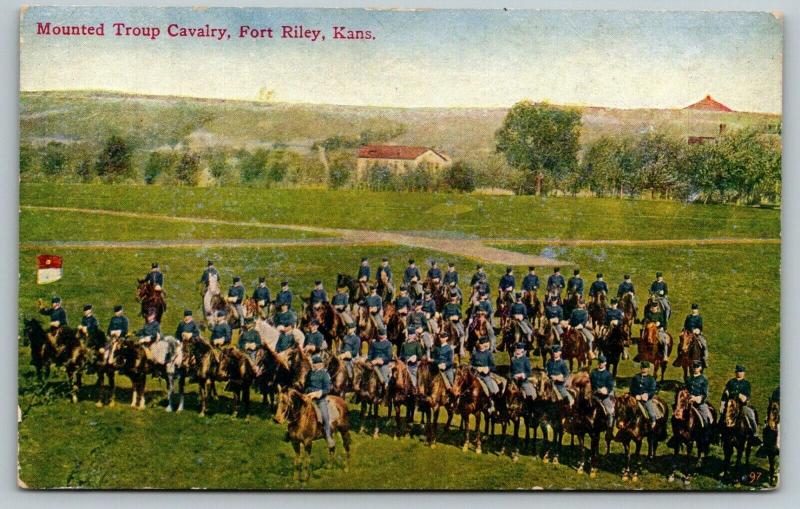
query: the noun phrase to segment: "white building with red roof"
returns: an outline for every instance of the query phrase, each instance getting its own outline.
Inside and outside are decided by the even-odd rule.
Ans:
[[[685,107],[684,109],[703,110],[707,111],[726,112],[732,112],[733,110],[727,106],[713,99],[710,95],[706,95],[704,98],[697,102]]]
[[[366,145],[358,148],[357,161],[357,176],[359,180],[366,178],[370,169],[381,167],[386,167],[399,174],[406,174],[409,170],[421,167],[438,171],[451,165],[452,161],[446,154],[429,147],[393,145]]]

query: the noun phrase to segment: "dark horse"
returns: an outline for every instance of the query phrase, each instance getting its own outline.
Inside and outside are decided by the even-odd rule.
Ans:
[[[672,472],[670,476],[670,481],[675,480],[675,475],[678,471],[678,460],[682,446],[686,448],[687,457],[691,459],[693,447],[696,446],[697,456],[694,469],[699,471],[702,467],[704,459],[708,458],[714,433],[714,421],[716,421],[716,411],[709,405],[713,419],[711,423],[703,424],[699,411],[691,402],[691,395],[687,389],[683,388],[676,392],[673,408],[673,415],[671,419],[672,431],[672,436],[667,444],[673,449]],[[691,482],[691,474],[687,474],[684,480],[687,484]]]
[[[37,378],[40,382],[45,378],[49,378],[51,365],[55,356],[55,346],[50,340],[47,333],[38,320],[34,319],[25,319],[23,329],[23,344],[26,346],[30,345],[31,353],[31,363],[35,369]]]
[[[349,295],[349,302],[355,305],[359,303],[365,299],[369,292],[367,283],[362,283],[346,274],[339,273],[337,276],[337,288],[347,288]]]
[[[119,345],[119,339],[108,342],[107,338],[101,329],[95,328],[90,332],[82,332],[81,334],[87,347],[91,353],[91,359],[87,368],[97,374],[97,385],[99,390],[98,399],[96,406],[101,407],[107,404],[110,408],[115,405],[115,369],[112,360],[114,356],[114,351]],[[106,395],[106,390],[105,379],[108,378],[108,395]]]
[[[654,322],[648,322],[642,330],[641,334],[641,338],[638,343],[638,352],[634,359],[635,362],[644,361],[650,362],[653,366],[653,376],[658,377],[659,368],[661,372],[660,380],[663,381],[667,365],[663,355],[660,351],[660,344],[658,338],[658,328]],[[666,333],[668,338],[667,351],[667,358],[670,354],[672,349],[673,340],[670,334]]]
[[[414,415],[416,403],[415,393],[416,391],[411,379],[412,376],[405,363],[398,359],[392,367],[392,381],[389,386],[387,397],[388,411],[390,416],[393,408],[395,413],[395,418],[396,424],[394,438],[405,435],[409,426],[413,425]],[[405,422],[401,418],[401,407],[405,406],[406,411]]]
[[[288,423],[288,438],[291,442],[295,452],[294,469],[294,480],[307,481],[310,477],[310,459],[313,441],[324,437],[324,429],[322,424],[318,419],[311,399],[295,389],[290,389],[280,395],[274,419],[278,424]],[[328,395],[326,404],[336,409],[337,416],[331,415],[331,433],[339,432],[342,438],[345,455],[344,471],[348,471],[350,456],[350,429],[347,406],[342,398]],[[329,449],[330,462],[335,462],[335,445]]]
[[[432,448],[436,446],[439,411],[444,408],[447,414],[445,429],[449,428],[454,414],[450,408],[452,402],[451,393],[444,378],[444,374],[440,372],[437,365],[427,359],[423,359],[418,368],[418,380],[417,403],[422,415],[422,419],[425,429],[428,443]]]
[[[605,335],[599,341],[599,348],[607,359],[608,367],[612,374],[616,377],[620,359],[626,347],[630,345],[630,330],[628,324],[620,323],[609,327]]]
[[[578,329],[570,328],[561,335],[562,356],[569,364],[570,371],[573,371],[573,362],[577,361],[578,368],[589,364],[589,359],[588,344],[583,334]]]
[[[481,455],[482,447],[480,426],[482,414],[488,423],[489,416],[488,411],[491,402],[483,389],[477,377],[470,366],[463,366],[457,370],[453,386],[453,394],[455,398],[455,412],[460,415],[465,429],[465,441],[462,448],[464,452],[468,451],[470,442],[470,416],[475,415],[476,453]]]
[[[156,315],[156,320],[160,322],[163,314],[167,310],[166,297],[164,290],[156,290],[155,286],[149,280],[138,280],[138,285],[136,293],[136,299],[141,305],[141,316],[145,318],[149,309],[155,309]]]
[[[577,471],[579,475],[583,473],[586,464],[584,443],[585,435],[589,434],[590,440],[589,470],[591,479],[595,477],[597,472],[597,459],[600,454],[600,435],[605,431],[606,451],[610,449],[611,431],[608,426],[608,417],[602,403],[594,396],[588,374],[580,371],[571,377],[568,389],[574,396],[574,404],[570,407],[563,407],[564,412],[563,423],[565,431],[577,437],[580,450],[580,460]]]
[[[130,377],[132,388],[132,398],[131,407],[142,409],[145,407],[145,389],[146,377],[151,368],[145,349],[136,339],[124,339],[119,342],[119,347],[114,351],[114,355],[112,361],[115,368],[119,373]]]
[[[77,331],[66,326],[62,326],[49,333],[55,346],[55,353],[54,360],[56,365],[65,367],[65,369],[70,390],[71,399],[74,404],[78,401],[78,395],[82,385],[82,377],[87,357],[87,350],[78,336]]]
[[[188,358],[188,374],[198,384],[199,416],[205,416],[207,409],[207,401],[215,376],[218,376],[218,367],[219,361],[217,353],[209,342],[205,338],[198,337],[191,340]]]
[[[654,460],[659,441],[666,438],[667,405],[657,397],[652,398],[654,403],[662,415],[657,419],[655,428],[651,428],[650,420],[644,413],[636,399],[628,392],[617,397],[615,404],[615,419],[617,431],[615,439],[623,445],[627,465],[623,471],[622,479],[626,481],[630,478],[635,483],[638,479],[638,470],[640,466],[640,454],[643,441],[647,437],[648,445],[647,460]],[[635,443],[636,470],[631,468],[632,453],[631,442]]]
[[[250,390],[255,378],[255,373],[253,365],[246,354],[233,347],[223,348],[220,356],[218,368],[219,379],[228,381],[228,383],[225,389],[233,393],[232,415],[240,416],[239,406],[240,400],[244,407],[244,416],[249,415],[250,399]]]
[[[376,368],[370,363],[364,359],[360,358],[354,361],[354,389],[357,400],[361,403],[360,420],[361,425],[360,432],[366,432],[368,418],[372,418],[373,428],[373,438],[378,438],[379,434],[379,406],[384,400],[384,384],[380,379]]]
[[[532,452],[536,454],[536,442],[539,428],[541,428],[543,436],[542,458],[544,463],[558,464],[561,444],[563,437],[562,414],[562,407],[567,403],[561,400],[549,377],[544,369],[534,368],[530,380],[536,391],[536,397],[532,403],[528,426],[533,429],[533,437]]]
[[[588,312],[591,319],[593,331],[598,337],[605,322],[606,312],[606,296],[605,292],[600,291],[593,296],[588,306]]]
[[[684,379],[688,377],[692,366],[695,360],[701,360],[703,356],[703,352],[702,347],[698,338],[692,331],[687,330],[683,330],[679,337],[679,343],[677,356],[672,366],[683,368]]]
[[[734,480],[740,482],[736,478],[741,465],[743,454],[746,467],[750,462],[751,445],[749,424],[743,411],[743,405],[738,399],[730,398],[725,404],[725,410],[719,425],[720,436],[724,455],[722,471],[719,476],[724,479],[729,477],[732,457],[735,449],[736,455],[736,461],[734,469]],[[756,423],[758,418],[756,414]]]
[[[763,442],[762,451],[768,457],[769,465],[769,473],[770,477],[769,482],[773,485],[777,485],[776,464],[776,458],[779,454],[780,446],[780,402],[778,390],[776,388],[769,400],[765,425],[763,433]]]

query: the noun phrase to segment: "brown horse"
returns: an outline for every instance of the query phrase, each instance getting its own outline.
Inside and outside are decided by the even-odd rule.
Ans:
[[[293,388],[279,396],[278,407],[274,417],[275,422],[279,424],[288,423],[288,437],[291,442],[295,452],[294,469],[294,480],[307,481],[310,477],[310,459],[313,441],[324,437],[324,429],[322,423],[318,420],[314,404],[308,397]],[[341,397],[328,395],[326,404],[335,407],[338,416],[331,418],[330,426],[332,435],[339,431],[342,438],[345,455],[344,471],[349,470],[350,450],[350,429],[347,405]],[[329,457],[332,464],[335,460],[335,445],[329,449]]]
[[[386,326],[387,336],[389,340],[395,347],[399,348],[406,339],[407,321],[407,314],[403,313],[396,313],[392,312],[386,322]]]
[[[654,396],[653,401],[661,415],[657,420],[655,428],[651,427],[650,421],[633,395],[626,393],[617,397],[615,403],[615,420],[617,431],[615,439],[623,445],[626,462],[622,477],[624,481],[631,480],[635,482],[638,480],[638,471],[641,466],[640,457],[642,443],[646,437],[648,443],[647,460],[654,460],[659,441],[666,438],[667,406],[660,398]],[[632,457],[631,442],[635,443],[635,452],[636,468],[632,470]]]
[[[369,293],[368,286],[368,282],[362,282],[346,274],[339,273],[337,276],[336,288],[348,288],[349,302],[356,304],[361,303]]]
[[[633,300],[634,296],[632,292],[627,292],[621,297],[619,306],[623,313],[623,321],[630,329],[637,319],[637,315]]]
[[[119,345],[119,338],[109,343],[105,335],[100,328],[95,328],[90,332],[82,330],[79,334],[82,340],[89,350],[91,359],[87,367],[87,371],[94,372],[97,376],[98,398],[96,406],[101,407],[107,404],[110,407],[115,406],[115,369],[112,360],[114,355],[114,351]],[[105,379],[108,378],[108,395],[106,395],[106,388]]]
[[[594,334],[599,337],[602,329],[605,323],[606,311],[606,296],[605,292],[599,291],[593,296],[588,306],[588,312],[591,319],[592,327]]]
[[[672,472],[668,480],[673,481],[678,471],[678,461],[682,447],[686,448],[687,458],[691,458],[693,449],[696,445],[697,455],[694,470],[702,469],[704,459],[708,458],[714,433],[714,423],[716,419],[716,410],[708,403],[713,418],[711,423],[703,424],[701,416],[698,410],[691,401],[691,395],[685,387],[676,392],[671,421],[672,429],[672,436],[666,444],[673,449]],[[685,484],[690,484],[692,476],[690,472],[684,479]]]
[[[404,362],[398,359],[393,364],[391,369],[392,375],[392,381],[389,385],[387,397],[388,412],[390,416],[393,408],[395,413],[395,440],[398,436],[405,436],[409,426],[413,425],[416,402],[416,391],[411,379],[412,376]],[[401,421],[401,407],[405,406],[406,410],[405,420]]]
[[[219,358],[217,353],[209,342],[200,336],[191,340],[189,344],[188,353],[185,358],[188,363],[188,375],[194,379],[198,384],[199,416],[205,416],[207,409],[207,404],[208,396],[212,390],[212,386],[215,377],[219,376]]]
[[[620,359],[626,347],[630,346],[630,330],[626,324],[622,323],[616,325],[610,326],[605,335],[598,342],[600,351],[603,353],[607,360],[609,371],[616,377]]]
[[[468,451],[470,443],[470,416],[475,416],[476,453],[481,455],[482,449],[481,433],[480,429],[481,419],[482,414],[488,423],[489,419],[488,410],[490,406],[490,400],[482,388],[477,377],[470,366],[462,366],[456,373],[452,391],[455,399],[455,412],[460,415],[465,428],[465,441],[462,448],[464,452]]]
[[[547,360],[548,355],[552,356],[552,348],[554,344],[558,343],[556,335],[555,325],[544,319],[540,323],[542,324],[539,329],[534,329],[534,335],[542,362],[542,366],[544,366]]]
[[[519,442],[519,434],[520,424],[524,425],[526,429],[526,439],[529,435],[529,431],[527,425],[526,414],[530,409],[530,400],[526,400],[524,394],[519,386],[511,380],[506,385],[503,393],[498,399],[502,400],[505,404],[498,406],[498,411],[488,418],[490,425],[491,436],[494,438],[495,434],[495,425],[501,424],[501,431],[502,445],[499,453],[502,457],[506,452],[507,448],[511,448],[511,457],[514,462],[518,462],[520,449]],[[507,434],[507,429],[509,425],[513,425],[513,431],[510,437]]]
[[[352,391],[353,385],[353,381],[350,376],[345,365],[345,362],[336,355],[330,355],[327,361],[326,369],[331,377],[331,385],[330,394],[345,398],[347,392]]]
[[[523,302],[526,306],[529,318],[534,329],[539,326],[540,321],[544,318],[544,307],[542,301],[540,300],[536,291],[529,292],[524,290],[523,295]]]
[[[240,417],[239,406],[240,400],[244,407],[244,417],[248,416],[250,407],[250,390],[255,378],[255,373],[253,365],[247,355],[234,347],[227,347],[222,349],[217,370],[219,379],[228,382],[225,389],[233,393],[232,410],[232,415]]]
[[[54,361],[56,365],[64,367],[67,375],[67,380],[70,387],[71,402],[76,403],[78,400],[78,394],[82,385],[82,377],[87,357],[87,350],[78,336],[77,331],[67,326],[61,326],[50,333],[51,340],[55,346],[55,350]]]
[[[580,460],[577,471],[581,475],[586,465],[584,441],[586,434],[590,436],[590,451],[588,468],[590,472],[590,478],[596,477],[597,469],[597,459],[600,455],[599,447],[601,433],[605,432],[606,450],[610,450],[611,431],[608,427],[608,418],[605,409],[599,399],[594,397],[588,373],[580,371],[569,378],[567,390],[573,394],[574,404],[570,407],[566,405],[562,406],[563,414],[562,423],[565,431],[578,438],[580,453]]]
[[[539,428],[541,428],[543,436],[543,446],[541,450],[543,462],[548,463],[558,464],[561,444],[563,437],[562,413],[565,403],[560,400],[551,380],[544,369],[534,368],[530,380],[536,391],[536,397],[532,403],[530,412],[528,416],[529,421],[528,426],[533,429],[532,453],[536,455],[536,442]]]
[[[644,361],[650,362],[653,366],[653,376],[658,377],[659,368],[661,372],[660,380],[663,381],[667,365],[663,355],[660,351],[660,344],[658,338],[658,329],[655,322],[648,322],[642,330],[641,338],[638,343],[638,352],[634,359],[635,362]],[[672,336],[667,332],[667,358],[671,354],[673,342]]]
[[[563,305],[564,317],[568,319],[570,317],[573,310],[579,308],[577,307],[585,301],[582,295],[576,292],[572,292],[574,293],[569,294]]]
[[[379,409],[380,405],[384,400],[384,385],[372,364],[362,358],[353,361],[354,373],[354,390],[357,400],[361,403],[360,412],[360,432],[363,433],[367,430],[368,421],[371,417],[373,429],[372,434],[374,439],[379,437]]]
[[[687,330],[683,330],[679,337],[678,351],[677,356],[672,365],[683,369],[684,379],[688,377],[690,373],[694,360],[702,360],[703,356],[703,352],[702,347],[698,338],[692,331]]]
[[[144,346],[135,339],[122,339],[114,353],[112,360],[114,367],[119,373],[130,377],[132,388],[132,396],[131,407],[142,409],[145,407],[145,388],[146,378],[151,369],[151,363],[148,358]]]
[[[359,306],[357,317],[359,335],[362,345],[364,343],[371,344],[378,336],[378,329],[374,320],[371,316],[367,307],[365,306]]]
[[[730,465],[734,450],[736,454],[736,460],[732,479],[738,483],[738,473],[741,466],[743,454],[745,461],[745,466],[749,466],[752,445],[750,439],[750,432],[749,425],[743,411],[743,405],[738,399],[730,398],[725,404],[725,410],[719,425],[719,429],[723,452],[723,469],[719,476],[725,480],[730,474]],[[756,423],[759,418],[756,414]]]
[[[568,328],[561,337],[562,358],[569,363],[570,372],[573,370],[573,362],[577,360],[577,365],[579,369],[589,363],[589,358],[588,345],[586,339],[580,331],[574,328]]]
[[[51,365],[55,356],[55,345],[51,342],[47,332],[38,320],[34,319],[24,319],[23,326],[23,345],[30,345],[31,353],[31,363],[35,369],[37,379],[41,382],[45,378],[49,378],[50,374]]]
[[[453,399],[444,378],[444,374],[440,372],[437,365],[427,359],[422,359],[418,368],[418,378],[417,405],[420,409],[428,443],[433,449],[436,445],[439,413],[443,407],[447,414],[445,429],[449,428],[454,414],[451,410]]]
[[[145,318],[149,309],[155,309],[156,315],[156,320],[160,322],[167,309],[166,298],[166,293],[162,290],[157,290],[155,285],[151,282],[147,280],[142,279],[138,281],[138,286],[136,292],[136,299],[141,305],[140,315]]]
[[[772,486],[777,485],[776,464],[776,457],[778,457],[780,449],[780,401],[776,390],[770,398],[767,410],[766,425],[763,432],[763,441],[762,452],[767,456],[769,463],[769,481]]]
[[[512,319],[511,314],[511,307],[514,303],[513,295],[509,292],[505,292],[501,290],[496,299],[496,307],[494,315],[498,319],[499,330],[506,330],[509,324]]]

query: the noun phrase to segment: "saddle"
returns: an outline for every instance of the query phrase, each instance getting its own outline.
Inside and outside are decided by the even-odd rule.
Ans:
[[[333,422],[339,418],[339,411],[337,406],[331,401],[326,398],[325,403],[328,407],[329,422]],[[321,410],[316,402],[312,404],[316,415],[317,422],[320,424],[323,424]]]
[[[653,406],[655,410],[655,416],[656,420],[660,420],[664,417],[664,413],[662,408],[655,400]],[[649,415],[643,401],[638,401],[637,405],[640,412],[643,417],[648,420],[650,419]]]
[[[445,385],[445,386],[448,390],[452,390],[452,386],[449,380],[443,371],[440,371],[438,374],[442,379]]]

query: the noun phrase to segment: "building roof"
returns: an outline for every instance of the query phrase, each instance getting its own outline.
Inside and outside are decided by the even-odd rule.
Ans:
[[[730,112],[734,110],[721,103],[713,99],[710,95],[706,95],[703,99],[684,108],[684,109],[705,110],[711,111]]]
[[[448,159],[443,155],[428,147],[393,145],[366,145],[360,147],[358,151],[358,158],[379,159],[388,159],[413,160],[428,151],[432,151],[444,160]]]

